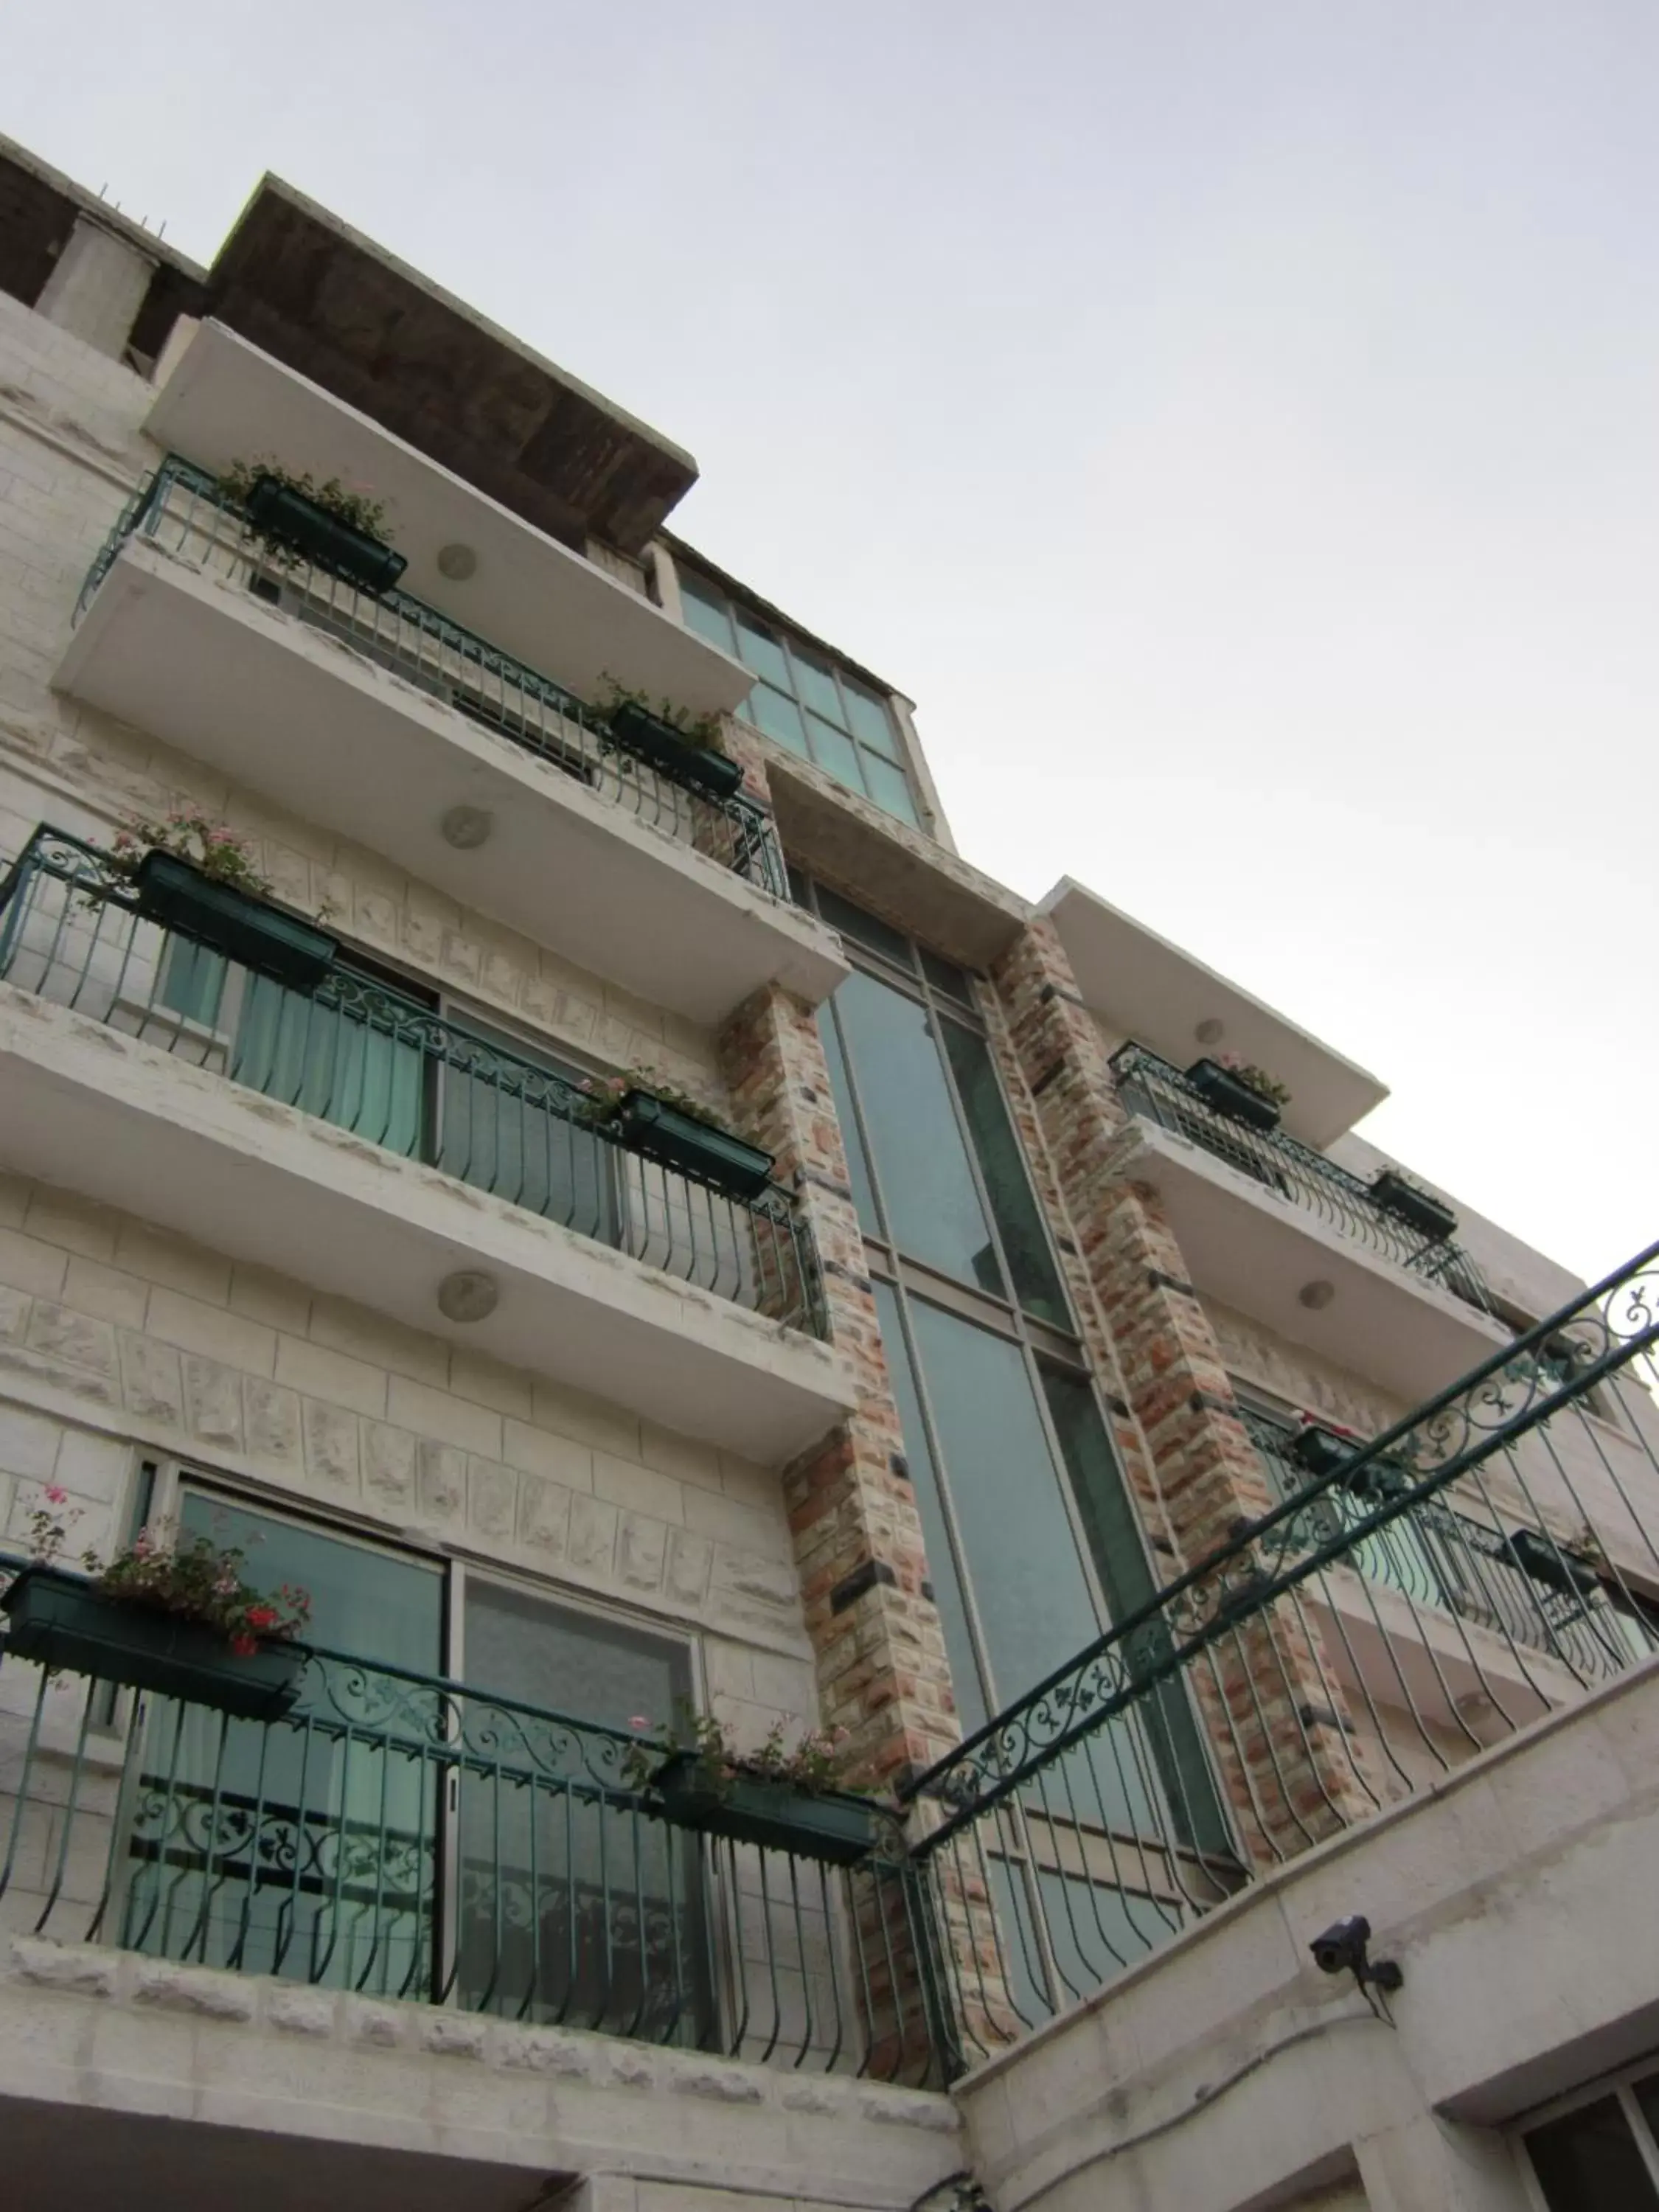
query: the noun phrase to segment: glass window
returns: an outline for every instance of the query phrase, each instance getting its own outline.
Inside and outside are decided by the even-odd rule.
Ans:
[[[908,1255],[996,1296],[1006,1296],[999,1265],[926,1011],[918,1002],[856,970],[836,994],[834,1001],[859,1091],[890,1236]]]
[[[730,599],[713,580],[681,567],[680,581],[686,624],[728,652],[733,649],[759,679],[740,712],[768,737],[811,760],[842,785],[872,799],[884,811],[916,827],[921,817],[905,771],[902,742],[889,708],[878,693],[844,675],[824,655]]]
[[[788,665],[781,644],[774,634],[739,609],[736,616],[739,653],[744,663],[763,678],[786,693],[793,689]]]
[[[921,1526],[926,1555],[943,1628],[962,1733],[971,1735],[988,1717],[959,1576],[948,1529],[937,1472],[927,1442],[913,1370],[902,1327],[896,1294],[890,1285],[878,1281],[874,1286],[882,1338],[901,1422],[906,1458]]]
[[[682,602],[688,625],[727,653],[733,653],[735,643],[731,619],[725,601],[705,590],[692,575],[682,569],[680,575]]]
[[[789,749],[805,757],[807,753],[805,731],[800,711],[793,700],[763,684],[756,684],[744,711],[757,726]]]
[[[957,1023],[945,1018],[939,1024],[1016,1292],[1024,1310],[1060,1328],[1070,1328],[1070,1314],[985,1040]]]
[[[1525,2145],[1550,2212],[1659,2212],[1659,2199],[1631,2128],[1616,2098],[1609,2094],[1526,2133]]]
[[[617,1242],[616,1150],[554,1107],[564,1097],[559,1083],[579,1085],[586,1072],[478,1023],[450,1015],[451,1026],[484,1047],[465,1068],[452,1064],[441,1070],[435,1165],[510,1202],[605,1243]],[[540,1085],[525,1063],[556,1079],[552,1085]]]
[[[958,1002],[971,1012],[978,1013],[969,976],[965,971],[923,946],[918,948],[922,971],[933,989]]]
[[[896,966],[914,971],[915,963],[910,940],[902,932],[825,887],[818,886],[817,895],[819,911],[825,919],[843,935],[878,953]]]
[[[914,826],[920,826],[919,814],[907,779],[900,769],[867,752],[860,756],[866,785],[870,797],[882,809]]]
[[[793,655],[798,686],[801,698],[809,708],[838,725],[844,726],[847,719],[833,672],[829,666],[802,648],[796,647]]]
[[[839,1033],[827,1005],[819,1010],[818,1021],[836,1113],[847,1154],[850,1183],[861,1227],[868,1235],[881,1237],[884,1233],[875,1203],[863,1141],[856,1121]]]
[[[807,713],[806,726],[811,756],[819,766],[855,791],[863,785],[858,751],[850,737],[815,714]]]
[[[538,2021],[555,2021],[659,2041],[702,2040],[713,2023],[696,1838],[641,1816],[628,1802],[567,1784],[574,1747],[569,1735],[534,1716],[565,1712],[621,1730],[637,1716],[666,1727],[692,1686],[685,1644],[617,1620],[553,1605],[530,1594],[468,1575],[464,1619],[466,1682],[533,1708],[535,1714],[488,1719],[494,1756],[462,1767],[459,1813],[458,1983],[461,2006]]]
[[[896,730],[890,710],[884,702],[848,678],[843,678],[842,684],[848,723],[859,739],[890,760],[897,761],[902,757]]]
[[[1024,1356],[1017,1345],[919,1299],[910,1303],[919,1357],[946,1466],[951,1504],[965,1556],[972,1565],[974,1589],[999,1703],[1009,1702],[1075,1655],[1100,1629]]]

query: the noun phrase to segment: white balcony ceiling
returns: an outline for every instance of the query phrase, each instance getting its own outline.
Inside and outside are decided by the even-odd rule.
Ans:
[[[1346,1132],[1389,1094],[1385,1085],[1282,1015],[1068,877],[1052,888],[1038,906],[1057,928],[1087,1004],[1115,1032],[1143,1043],[1182,1069],[1204,1054],[1232,1051],[1282,1080],[1292,1095],[1284,1115],[1285,1127],[1310,1145],[1322,1148]],[[1199,1026],[1219,1022],[1221,1033],[1210,1043],[1197,1038]]]
[[[702,1024],[716,1023],[763,983],[775,978],[815,1004],[847,973],[834,933],[787,901],[768,896],[714,860],[316,630],[139,539],[127,541],[75,631],[56,680],[60,689],[170,743],[301,817],[387,857],[415,878],[653,1003]],[[494,820],[487,843],[458,852],[439,830],[445,812],[460,805],[484,809]]]
[[[158,444],[216,473],[238,461],[272,458],[290,471],[366,488],[386,504],[390,537],[409,562],[401,586],[588,702],[600,696],[605,678],[700,713],[732,708],[746,696],[754,679],[738,662],[671,619],[643,597],[317,386],[221,325],[209,321],[195,328],[167,370],[145,426]],[[441,550],[459,544],[476,555],[476,571],[463,583],[448,580],[436,565]]]
[[[1195,1291],[1266,1324],[1276,1334],[1369,1379],[1413,1406],[1445,1388],[1510,1340],[1503,1327],[1430,1279],[1399,1266],[1257,1185],[1190,1140],[1138,1120],[1125,1139],[1122,1173],[1160,1194]],[[1313,1283],[1329,1285],[1329,1302],[1315,1309],[1303,1304],[1302,1292]]]

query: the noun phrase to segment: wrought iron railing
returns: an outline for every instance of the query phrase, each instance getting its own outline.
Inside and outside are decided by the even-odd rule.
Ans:
[[[1216,1109],[1180,1070],[1143,1046],[1132,1042],[1118,1048],[1111,1062],[1121,1098],[1130,1111],[1194,1142],[1268,1191],[1328,1222],[1348,1237],[1444,1288],[1485,1313],[1494,1310],[1485,1283],[1470,1256],[1450,1238],[1423,1234],[1382,1206],[1365,1181],[1282,1130],[1260,1131]]]
[[[410,1157],[784,1324],[823,1334],[825,1317],[811,1231],[786,1191],[774,1183],[750,1198],[732,1195],[628,1150],[611,1124],[595,1121],[580,1085],[339,963],[309,992],[289,988],[143,918],[138,891],[109,855],[82,840],[42,826],[0,882],[0,978],[406,1157]]]
[[[245,512],[209,472],[170,455],[137,492],[90,567],[77,604],[77,617],[89,603],[125,542],[136,536],[202,570],[223,574],[403,677],[511,744],[784,900],[790,896],[781,850],[769,814],[744,793],[720,797],[634,757],[611,737],[603,718],[565,689],[406,592],[393,588],[377,597],[328,568],[286,551],[276,561],[253,532]]]
[[[1265,1869],[1413,1790],[1521,1726],[1659,1652],[1659,1245],[1654,1246],[1319,1479],[1303,1476],[1285,1497],[984,1727],[903,1792],[926,1829],[914,1861],[935,1914],[937,1970],[957,2063],[972,2063],[1097,1987]]]
[[[293,1707],[275,1719],[233,1718],[207,1705],[26,1665],[0,1651],[0,1925],[195,1964],[791,2065],[921,2079],[931,2070],[931,2024],[902,1967],[912,1893],[894,1855],[847,1869],[793,1850],[736,1843],[672,1825],[654,1792],[629,1784],[624,1734],[458,1682],[325,1650],[307,1654]]]
[[[1459,1511],[1449,1496],[1427,1497],[1404,1517],[1358,1539],[1342,1564],[1421,1605],[1454,1612],[1541,1652],[1566,1654],[1587,1678],[1607,1670],[1600,1604],[1587,1607],[1571,1573],[1564,1572],[1563,1587],[1554,1588],[1522,1563],[1528,1548],[1524,1538],[1518,1554],[1513,1532]],[[1337,1476],[1310,1509],[1309,1532],[1357,1532],[1376,1499],[1410,1486],[1413,1476],[1405,1466],[1388,1459],[1358,1462],[1351,1474]],[[1283,1423],[1245,1407],[1240,1415],[1266,1465],[1275,1495],[1286,1499],[1306,1489],[1310,1475],[1296,1458],[1296,1433]]]

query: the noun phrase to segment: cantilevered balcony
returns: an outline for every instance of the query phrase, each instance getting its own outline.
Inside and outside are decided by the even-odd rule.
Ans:
[[[1415,1227],[1360,1178],[1279,1127],[1257,1127],[1218,1109],[1188,1076],[1139,1043],[1121,1047],[1111,1060],[1120,1097],[1133,1117],[1126,1169],[1161,1192],[1196,1287],[1409,1398],[1438,1387],[1510,1334],[1494,1315],[1480,1273],[1450,1234]]]
[[[792,904],[770,817],[741,790],[723,790],[708,754],[654,765],[618,744],[599,715],[562,684],[408,592],[366,590],[325,558],[272,552],[213,477],[174,456],[160,468],[125,513],[90,570],[58,687],[153,733],[296,813],[386,855],[425,882],[649,1000],[703,1024],[719,1020],[760,984],[775,978],[814,1003],[846,972],[832,933]]]
[[[45,828],[36,832],[0,890],[0,1162],[173,1227],[231,1255],[258,1261],[528,1369],[578,1383],[678,1429],[773,1463],[809,1443],[853,1401],[843,1365],[821,1341],[817,1264],[810,1233],[786,1191],[769,1183],[750,1196],[640,1155],[567,1079],[337,962],[297,984],[148,917],[145,896],[97,848]],[[456,1311],[455,1276],[489,1285]]]

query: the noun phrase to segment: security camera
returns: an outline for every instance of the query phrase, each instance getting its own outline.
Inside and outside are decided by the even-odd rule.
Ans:
[[[1370,1960],[1368,1948],[1371,1930],[1367,1917],[1356,1914],[1337,1921],[1316,1937],[1309,1945],[1316,1963],[1323,1974],[1334,1976],[1351,1971],[1363,1990],[1368,1984],[1386,1991],[1398,1990],[1403,1984],[1403,1972],[1396,1962]]]
[[[1334,1976],[1351,1969],[1359,1975],[1366,1962],[1370,1929],[1369,1921],[1363,1915],[1352,1915],[1339,1920],[1314,1939],[1310,1947],[1318,1968],[1325,1974]]]

